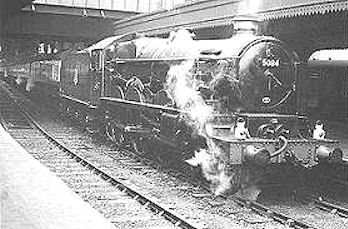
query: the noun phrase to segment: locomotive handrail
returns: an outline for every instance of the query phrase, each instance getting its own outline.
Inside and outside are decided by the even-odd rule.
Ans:
[[[289,96],[290,96],[293,91],[295,91],[294,87],[292,88],[291,88],[281,100],[277,103],[272,105],[273,106],[264,107],[264,109],[271,109],[276,107],[285,102]]]
[[[110,97],[101,97],[100,99],[101,101],[110,102],[116,103],[122,105],[136,106],[140,108],[144,107],[148,108],[152,108],[156,110],[163,111],[173,112],[175,113],[188,114],[188,112],[186,111],[170,107],[166,107],[159,105],[146,103],[142,103],[134,101],[127,100]]]
[[[78,103],[88,106],[90,108],[96,109],[97,107],[98,106],[92,105],[89,103],[78,99],[71,96],[66,95],[64,94],[60,94],[60,97],[66,99],[77,102]]]
[[[156,61],[157,62],[174,61],[178,61],[195,60],[214,60],[233,59],[238,59],[242,57],[238,56],[222,57],[204,56],[199,56],[195,57],[180,57],[162,58],[116,58],[111,61],[118,63],[135,62],[152,62]]]
[[[227,143],[240,144],[251,144],[255,143],[266,144],[274,144],[278,142],[278,140],[274,139],[268,139],[254,138],[246,139],[240,140],[242,139],[229,138],[218,136],[211,136],[214,140],[221,141],[223,141]],[[313,139],[307,139],[305,140],[301,139],[287,139],[288,144],[292,144],[311,143],[313,144],[318,143],[336,143],[340,142],[338,140],[326,139],[319,140]]]
[[[198,58],[192,57],[178,57],[176,58],[116,58],[112,60],[117,63],[134,62],[139,62],[156,61],[160,62],[163,61],[177,61],[194,60]]]
[[[236,113],[237,115],[250,118],[258,118],[262,117],[269,118],[294,118],[305,119],[308,117],[305,115],[290,114],[286,114],[268,113]]]
[[[268,113],[244,113],[236,112],[232,112],[230,113],[218,113],[214,114],[214,117],[238,117],[257,118],[290,118],[301,119],[305,119],[308,117],[305,115],[287,114]]]

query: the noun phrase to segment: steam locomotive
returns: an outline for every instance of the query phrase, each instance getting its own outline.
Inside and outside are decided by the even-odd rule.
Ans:
[[[266,168],[281,164],[302,167],[307,169],[315,166],[322,162],[336,163],[342,159],[342,151],[338,141],[326,139],[320,134],[313,139],[310,125],[301,99],[303,76],[301,72],[303,67],[296,54],[292,52],[280,41],[273,37],[256,35],[257,28],[254,21],[246,20],[236,20],[234,26],[236,33],[230,39],[208,40],[194,40],[190,32],[183,30],[170,34],[168,38],[147,37],[131,34],[109,37],[83,50],[70,52],[60,58],[60,108],[64,113],[76,118],[85,123],[90,131],[104,133],[113,141],[119,145],[130,146],[138,152],[151,154],[160,160],[172,163],[187,161],[190,165],[201,165],[204,174],[215,186],[213,191],[218,195],[221,191],[221,185],[228,188],[235,184],[244,185],[251,182],[249,175],[254,168]]]

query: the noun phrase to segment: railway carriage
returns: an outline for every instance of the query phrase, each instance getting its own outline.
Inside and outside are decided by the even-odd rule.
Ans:
[[[37,60],[30,63],[30,77],[31,85],[27,85],[27,90],[30,90],[30,87],[35,88],[35,90],[42,92],[43,91],[47,94],[58,94],[60,79],[61,60],[59,59],[44,59],[40,60]]]
[[[8,81],[17,85],[22,89],[26,91],[36,92],[42,96],[42,92],[46,95],[54,95],[58,98],[59,91],[60,73],[61,63],[60,56],[55,58],[42,56],[32,59],[28,60],[21,63],[12,63],[4,65],[4,71],[6,71],[5,77]]]
[[[5,72],[4,76],[6,79],[6,80],[16,84],[17,85],[23,89],[25,89],[27,80],[29,78],[30,70],[30,64],[28,63],[18,63],[16,64],[8,64],[4,66],[5,70]]]

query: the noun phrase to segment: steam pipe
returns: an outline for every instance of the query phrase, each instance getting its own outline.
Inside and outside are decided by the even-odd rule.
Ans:
[[[283,152],[288,145],[288,140],[283,136],[279,136],[279,139],[283,141],[284,143],[281,148],[276,151],[270,156],[271,158],[279,155]]]

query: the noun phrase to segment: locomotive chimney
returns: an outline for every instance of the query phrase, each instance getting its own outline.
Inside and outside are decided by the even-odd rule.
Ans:
[[[243,16],[238,16],[234,17],[233,22],[234,30],[235,34],[241,34],[241,33],[245,34],[249,34],[258,35],[259,31],[260,24],[261,20],[257,17],[253,15],[241,15]]]

